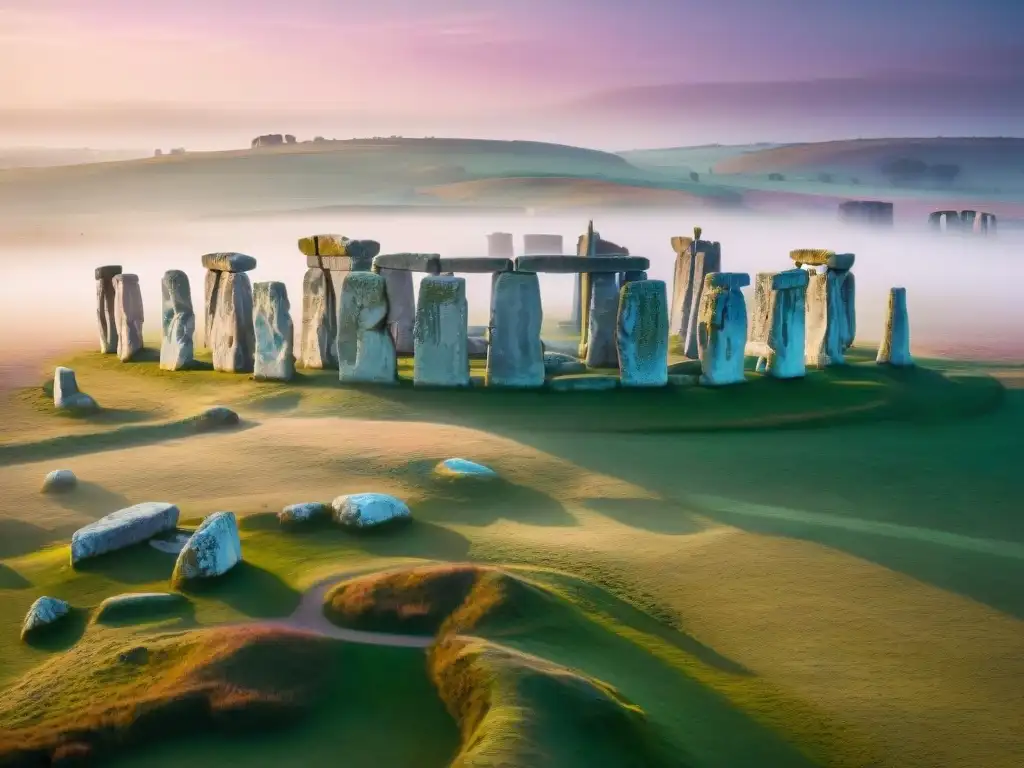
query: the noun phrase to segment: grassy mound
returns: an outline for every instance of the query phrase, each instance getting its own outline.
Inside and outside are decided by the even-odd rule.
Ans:
[[[331,641],[295,632],[249,628],[235,628],[153,636],[144,643],[109,640],[86,641],[37,668],[5,692],[0,702],[0,766],[47,765],[61,760],[95,758],[127,746],[204,730],[229,731],[270,728],[289,722],[308,711],[322,692],[318,681],[326,680],[333,656]]]

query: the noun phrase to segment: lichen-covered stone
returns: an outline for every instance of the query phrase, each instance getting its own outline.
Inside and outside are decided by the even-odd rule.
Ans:
[[[505,272],[499,274],[494,282],[486,373],[487,386],[530,388],[543,387],[545,376],[543,350],[540,337],[543,315],[540,287],[537,274]]]
[[[406,270],[382,269],[378,273],[385,279],[387,307],[386,327],[393,341],[397,355],[412,355],[414,350],[415,296],[412,273]]]
[[[160,369],[174,371],[185,369],[194,362],[194,342],[195,320],[188,277],[182,270],[170,270],[165,273],[161,282],[162,306],[162,335],[160,355]]]
[[[257,282],[253,288],[255,350],[253,378],[258,381],[288,381],[293,378],[295,370],[294,341],[294,328],[290,313],[290,304],[285,283],[275,282]]]
[[[567,375],[547,380],[547,387],[553,391],[566,392],[595,391],[604,391],[618,388],[620,384],[619,377],[610,375]]]
[[[805,352],[806,292],[810,274],[801,268],[776,273],[762,273],[757,276],[755,299],[755,314],[751,335],[758,340],[756,355],[760,356],[755,369],[775,378],[785,379],[803,377],[806,371]]]
[[[97,304],[97,318],[100,346],[100,352],[104,354],[114,354],[117,350],[117,329],[115,307],[115,289],[113,283],[113,277],[122,273],[122,268],[118,265],[102,266],[95,269]]]
[[[42,493],[60,493],[67,492],[74,489],[77,484],[77,478],[73,471],[66,469],[58,469],[48,473],[44,479],[42,486]]]
[[[616,341],[620,380],[623,387],[666,386],[668,378],[668,342],[669,338],[667,293],[665,282],[657,280],[630,281],[622,287],[618,307]]]
[[[295,525],[313,522],[328,518],[331,514],[332,508],[329,504],[318,502],[305,502],[288,505],[277,514],[279,522],[283,525]]]
[[[909,367],[914,365],[910,349],[910,333],[906,294],[906,288],[890,288],[884,332],[875,362],[896,367]]]
[[[307,256],[306,261],[307,268],[315,268],[335,272],[346,272],[371,271],[373,266],[373,258],[364,256]]]
[[[256,269],[257,263],[255,258],[241,253],[225,252],[205,254],[201,258],[202,266],[208,270],[238,273],[248,272]]]
[[[390,495],[378,493],[359,493],[340,496],[333,500],[332,505],[334,521],[346,527],[360,529],[372,528],[411,518],[411,511],[405,503]]]
[[[53,386],[53,398],[55,408],[79,413],[87,413],[97,410],[98,406],[93,398],[79,390],[74,371],[69,368],[63,366],[55,368]]]
[[[380,243],[372,240],[354,240],[339,234],[321,234],[298,239],[298,248],[303,255],[310,256],[328,256],[364,258],[372,259],[380,252]]]
[[[691,268],[687,272],[691,280],[690,290],[683,293],[689,296],[691,306],[685,315],[686,323],[685,332],[682,336],[684,355],[691,359],[699,358],[698,339],[699,314],[706,276],[713,273],[721,274],[721,248],[719,243],[700,240],[694,240],[691,245]]]
[[[251,282],[247,274],[239,272],[218,272],[218,281],[214,294],[216,303],[213,316],[211,345],[213,366],[216,371],[236,373],[253,371],[255,351],[255,336],[253,318],[253,298]]]
[[[449,458],[439,463],[435,468],[435,473],[443,477],[458,479],[468,479],[489,480],[497,478],[497,473],[492,469],[483,465],[461,458]]]
[[[339,368],[339,380],[348,383],[394,383],[397,379],[397,364],[394,343],[384,325],[388,312],[385,277],[371,272],[354,272],[345,274],[341,283],[338,311],[337,330],[338,337],[336,354]]]
[[[143,329],[144,315],[142,297],[138,276],[133,274],[121,274],[112,278],[115,291],[115,322],[118,336],[117,353],[121,361],[129,361],[143,346]]]
[[[224,574],[242,560],[241,544],[239,537],[236,518],[233,512],[224,511],[213,514],[206,518],[193,534],[179,554],[172,575],[172,583],[181,584],[194,580],[216,577]]]
[[[375,257],[373,261],[374,272],[383,269],[391,269],[425,273],[433,275],[437,275],[440,271],[440,255],[423,253],[394,253],[390,254],[382,254]]]
[[[747,337],[748,321],[745,301],[740,289],[744,281],[740,278],[723,280],[710,273],[705,279],[698,319],[698,353],[702,368],[701,383],[710,386],[722,386],[744,382],[744,355]],[[742,275],[742,273],[728,273],[732,275]],[[749,275],[744,283],[749,284]]]
[[[240,422],[240,418],[236,412],[225,406],[214,406],[207,409],[190,419],[195,426],[196,432],[205,432],[238,425]]]
[[[619,301],[619,294],[615,273],[597,273],[588,275],[588,280],[584,282],[584,294],[589,293],[590,299],[589,310],[586,314],[586,334],[580,356],[585,359],[586,365],[591,368],[610,368],[618,366],[618,356],[616,344],[616,332]],[[593,261],[603,261],[607,259],[593,259]]]
[[[806,365],[819,368],[845,364],[845,343],[848,337],[847,323],[848,318],[843,299],[843,283],[853,273],[827,270],[823,273],[810,275],[806,293],[805,322],[806,331],[805,348]]]
[[[76,531],[71,539],[71,562],[73,566],[82,560],[141,543],[158,534],[176,528],[180,511],[175,505],[164,502],[144,502],[111,513]]]
[[[420,282],[414,333],[414,384],[424,386],[459,387],[470,384],[468,347],[468,312],[465,279],[460,277],[426,276]]]
[[[336,352],[337,336],[336,329],[337,315],[335,289],[332,283],[332,272],[319,268],[310,268],[305,273],[303,283],[303,311],[300,350],[300,358],[302,366],[309,369],[324,369],[333,368],[337,366]]]
[[[70,606],[66,601],[48,596],[44,596],[37,599],[30,607],[23,622],[21,633],[21,640],[26,641],[45,627],[50,626],[69,614]]]

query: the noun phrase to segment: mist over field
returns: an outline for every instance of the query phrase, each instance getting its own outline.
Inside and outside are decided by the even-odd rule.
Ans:
[[[304,262],[295,241],[305,235],[333,232],[381,241],[383,252],[436,252],[448,256],[485,255],[487,232],[512,231],[519,254],[525,232],[563,234],[566,254],[575,251],[576,238],[588,225],[584,215],[365,214],[209,221],[142,220],[110,216],[83,224],[77,233],[58,220],[49,234],[44,226],[29,233],[7,224],[0,228],[0,259],[6,278],[0,285],[0,377],[6,386],[34,383],[44,375],[44,366],[50,357],[72,346],[90,348],[96,343],[93,268],[114,263],[140,276],[145,305],[147,338],[159,334],[161,305],[160,278],[167,269],[183,269],[189,276],[197,319],[197,343],[201,343],[203,278],[200,255],[217,251],[238,251],[257,257],[260,266],[250,274],[252,281],[281,280],[287,285],[297,337],[301,329]],[[840,224],[832,215],[737,214],[710,212],[597,211],[591,212],[600,235],[651,259],[650,277],[671,283],[674,255],[668,243],[672,235],[689,235],[696,224],[704,228],[704,237],[722,242],[724,269],[751,273],[789,268],[789,249],[819,247],[856,254],[858,343],[880,338],[889,287],[907,287],[914,353],[1001,359],[1024,356],[1024,303],[1019,299],[1024,280],[1021,235],[1009,231],[992,238],[938,234],[908,223],[891,230],[872,230]],[[546,325],[568,318],[572,297],[572,276],[541,276]],[[490,289],[489,275],[467,275],[470,324],[486,324]]]

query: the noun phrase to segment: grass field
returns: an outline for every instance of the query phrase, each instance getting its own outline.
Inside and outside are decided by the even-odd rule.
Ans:
[[[601,755],[623,755],[610,764],[713,766],[1018,766],[1024,758],[1020,681],[1024,668],[1024,532],[1017,492],[1024,410],[1022,370],[933,361],[899,377],[863,362],[786,386],[759,378],[729,390],[686,388],[660,393],[506,393],[341,388],[328,372],[304,375],[291,385],[264,384],[207,370],[163,374],[152,360],[127,365],[92,353],[67,361],[105,411],[83,420],[54,415],[42,385],[10,393],[0,410],[0,727],[57,728],[79,699],[113,695],[103,672],[116,649],[200,642],[202,628],[216,632],[290,616],[305,590],[331,575],[422,567],[442,588],[410,593],[406,582],[392,584],[386,601],[365,586],[354,592],[368,606],[399,606],[384,625],[364,616],[361,628],[407,631],[402,616],[430,616],[417,630],[441,632],[430,653],[324,640],[324,696],[296,723],[241,736],[212,727],[183,739],[155,740],[104,765],[311,765],[345,757],[350,765],[430,766],[594,765]],[[149,499],[178,504],[187,530],[212,511],[231,509],[240,519],[244,563],[170,612],[97,623],[95,610],[105,598],[125,592],[167,591],[174,557],[142,545],[72,570],[67,545],[75,528],[118,508]],[[414,523],[379,535],[356,536],[331,526],[283,530],[274,515],[283,505],[361,491],[393,493],[410,504]],[[28,606],[43,593],[68,600],[75,609],[59,630],[28,645],[17,633]],[[467,486],[434,476],[432,466],[450,455],[476,460],[500,472],[498,484]],[[199,433],[185,419],[216,403],[235,408],[243,420],[236,428]],[[40,495],[42,476],[58,466],[74,469],[81,483],[70,495]],[[450,563],[493,567],[467,571],[461,583],[445,582]],[[19,704],[24,695],[50,702],[41,716]],[[174,678],[159,672],[154,685],[169,687]]]

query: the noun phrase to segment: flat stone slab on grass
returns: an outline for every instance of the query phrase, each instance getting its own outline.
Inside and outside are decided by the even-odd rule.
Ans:
[[[63,493],[74,489],[77,484],[77,478],[73,471],[65,469],[54,470],[47,474],[43,481],[42,490],[43,493]]]
[[[547,383],[547,387],[555,391],[565,392],[572,391],[603,391],[615,389],[620,386],[620,380],[618,376],[604,375],[569,375],[551,379]]]
[[[481,274],[511,271],[514,267],[514,260],[510,258],[484,257],[465,257],[461,258],[439,258],[439,268],[441,272]]]
[[[555,255],[532,255],[518,257],[515,261],[515,270],[521,272],[534,272],[564,274],[581,273],[614,273],[649,270],[650,265],[649,258],[634,256],[602,256],[598,258],[583,256]]]
[[[381,269],[391,269],[425,273],[435,275],[440,273],[440,255],[435,253],[393,253],[377,255],[373,260],[373,267],[374,271]]]
[[[240,253],[222,252],[220,253],[212,253],[203,255],[201,259],[203,268],[213,271],[230,272],[239,273],[253,271],[257,266],[257,260],[253,257]]]
[[[332,503],[334,521],[346,527],[360,529],[375,528],[386,524],[411,519],[411,513],[408,506],[402,501],[390,495],[378,493],[359,493],[339,496]]]
[[[233,512],[223,511],[212,514],[206,518],[193,534],[179,554],[172,575],[172,583],[180,584],[199,579],[211,578],[223,575],[243,559],[236,518]]]
[[[543,353],[545,371],[546,375],[550,376],[562,374],[582,374],[587,372],[586,365],[575,356],[558,352],[551,351],[547,351]]]
[[[189,602],[185,596],[177,593],[157,592],[147,592],[143,593],[128,593],[114,596],[101,601],[95,616],[95,622],[104,622],[121,620],[135,617],[141,614],[156,613],[163,611],[171,611]]]
[[[441,476],[449,478],[488,480],[497,478],[497,473],[488,467],[462,458],[450,458],[439,463],[435,468],[435,473]]]
[[[279,522],[283,525],[292,525],[313,522],[330,518],[332,510],[331,505],[320,502],[303,502],[286,506],[277,515]]]
[[[349,272],[370,271],[373,263],[373,257],[367,256],[307,256],[306,263],[308,268],[318,268],[334,272]]]
[[[380,243],[373,240],[354,240],[339,234],[319,234],[298,239],[298,247],[301,253],[307,256],[351,257],[371,260],[380,253]]]
[[[80,529],[73,534],[71,544],[71,560],[72,566],[86,559],[141,543],[164,531],[173,530],[177,525],[180,512],[175,505],[164,502],[144,502],[111,513]]]
[[[37,599],[31,606],[26,615],[22,626],[21,635],[22,640],[28,640],[42,629],[50,626],[70,613],[70,605],[65,601],[48,596],[44,596]]]

